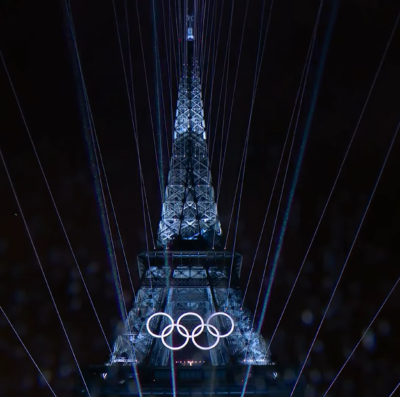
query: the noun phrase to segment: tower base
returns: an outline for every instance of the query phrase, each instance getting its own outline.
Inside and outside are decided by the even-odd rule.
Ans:
[[[196,364],[188,365],[175,364],[174,369],[176,388],[176,395],[183,396],[206,396],[231,394],[240,396],[243,389],[243,383],[247,370],[247,366],[240,365],[224,366],[219,367],[206,365],[196,366]],[[94,366],[87,368],[84,372],[85,379],[92,397],[117,397],[139,396],[138,390],[132,366],[115,366]],[[294,384],[294,380],[288,381],[277,374],[282,373],[276,365],[253,366],[251,372],[246,389],[245,396],[252,395],[274,397],[289,397]],[[172,383],[171,367],[159,367],[137,366],[137,370],[142,396],[174,395]],[[303,397],[305,394],[306,384],[299,382],[292,397]],[[87,396],[86,390],[82,386],[76,389],[76,396]]]

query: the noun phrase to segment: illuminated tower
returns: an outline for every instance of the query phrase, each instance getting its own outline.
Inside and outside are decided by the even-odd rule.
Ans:
[[[218,243],[222,233],[215,201],[208,156],[206,134],[198,64],[193,55],[193,40],[187,40],[186,57],[188,61],[184,64],[179,87],[172,154],[168,179],[158,232],[158,251],[140,253],[138,259],[141,287],[127,320],[125,332],[118,337],[110,363],[147,363],[164,366],[169,364],[170,350],[163,345],[162,341],[149,334],[146,325],[148,317],[156,312],[168,313],[174,319],[187,312],[195,312],[205,320],[215,312],[227,312],[235,321],[234,331],[214,348],[200,355],[202,360],[216,366],[234,362],[241,363],[246,361],[258,364],[268,364],[265,341],[251,332],[252,315],[241,307],[242,299],[238,286],[242,259],[240,255],[218,250]],[[191,360],[192,356],[198,357],[200,352],[194,352],[188,347],[174,354],[182,361]],[[163,329],[170,323],[166,316],[159,316],[151,322],[151,329]],[[195,316],[187,316],[181,321],[190,331],[200,323]],[[229,331],[231,322],[228,317],[223,315],[213,323]],[[209,332],[198,336],[211,346],[216,339]],[[188,27],[188,38],[193,38],[193,29]]]
[[[207,148],[207,129],[205,124],[198,62],[194,55],[195,35],[192,18],[188,17],[183,66],[178,95],[172,153],[168,178],[157,236],[158,250],[142,252],[138,257],[140,284],[135,300],[126,320],[123,332],[117,337],[109,362],[104,366],[93,367],[87,372],[94,395],[172,394],[174,389],[172,383],[176,382],[174,393],[240,393],[248,366],[253,365],[252,376],[246,391],[269,396],[282,394],[283,390],[277,367],[270,359],[265,340],[251,329],[253,314],[243,306],[242,295],[239,286],[242,258],[240,254],[219,249],[219,243],[222,233],[213,188]],[[135,376],[140,380],[140,391],[135,381]]]

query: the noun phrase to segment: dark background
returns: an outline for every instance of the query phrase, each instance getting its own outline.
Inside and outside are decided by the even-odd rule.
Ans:
[[[115,339],[120,319],[85,139],[82,103],[63,2],[6,0],[0,4],[0,45],[33,139],[64,224],[109,342]],[[399,1],[343,0],[339,5],[306,151],[262,333],[271,336],[303,259],[365,101],[400,8]],[[400,34],[397,30],[323,222],[271,348],[279,362],[301,368],[347,254],[400,117]],[[242,280],[246,284],[283,145],[319,4],[315,1],[278,0],[274,3],[253,113],[236,248],[244,257]],[[72,1],[71,7],[85,80],[112,196],[134,284],[138,288],[136,255],[146,248],[138,166],[112,1]],[[304,372],[311,386],[306,396],[321,396],[351,351],[399,276],[399,140],[397,140],[328,314]],[[101,364],[108,360],[108,351],[56,215],[3,66],[0,70],[1,113],[0,120],[0,145],[53,294],[80,365]],[[69,396],[78,372],[38,265],[3,166],[0,172],[0,304],[58,396]],[[167,150],[165,137],[171,138],[171,101],[174,110],[177,92],[175,75],[171,76],[171,97],[165,47],[161,0],[155,2],[166,125],[162,117],[157,125],[156,74],[152,1],[138,1],[145,65],[143,61],[135,1],[127,2],[140,152],[153,230],[156,234],[161,206],[144,70],[147,74],[154,126],[161,125],[165,179],[167,172]],[[400,291],[396,290],[330,392],[329,396],[388,396],[400,380],[399,311]],[[223,230],[227,231],[249,116],[263,2],[250,1],[234,104],[221,196],[218,204]],[[212,169],[215,186],[217,182],[222,115],[228,118],[244,20],[245,0],[235,0],[229,69],[227,110],[216,120],[232,1],[217,1],[217,19],[222,15],[218,53],[213,89],[209,72],[204,102],[207,122],[211,111],[209,139],[217,138]],[[49,391],[4,317],[0,315],[0,396],[51,396]],[[287,180],[291,182],[322,50],[324,38],[334,1],[324,3],[309,85]],[[245,303],[254,309],[278,200],[275,194]],[[115,0],[124,56],[129,68],[124,2]],[[114,233],[126,303],[130,307],[132,296],[118,239]],[[214,39],[214,32],[203,40],[208,49]],[[232,225],[227,248],[232,248],[234,229]],[[282,204],[285,209],[289,192],[286,188]],[[165,0],[165,19],[170,18]],[[265,2],[266,17],[271,3]],[[171,0],[173,18],[176,2]],[[287,371],[285,377],[298,375]],[[210,91],[214,98],[210,109]]]

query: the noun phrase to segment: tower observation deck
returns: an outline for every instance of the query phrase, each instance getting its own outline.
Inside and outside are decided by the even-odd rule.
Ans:
[[[267,396],[289,396],[282,372],[271,359],[264,338],[252,330],[252,313],[242,306],[242,296],[239,285],[243,257],[237,253],[219,249],[219,243],[222,233],[212,182],[207,146],[207,129],[205,124],[198,62],[194,54],[195,36],[193,17],[188,16],[182,74],[180,79],[173,139],[173,147],[168,178],[157,236],[157,250],[142,252],[138,257],[140,287],[126,319],[124,329],[117,338],[109,361],[104,365],[88,367],[85,372],[85,378],[92,396],[123,396],[144,395],[241,394],[244,380],[249,364],[252,368],[245,394],[259,394]],[[85,388],[80,388],[78,395],[87,395]],[[299,387],[295,396],[303,395]]]

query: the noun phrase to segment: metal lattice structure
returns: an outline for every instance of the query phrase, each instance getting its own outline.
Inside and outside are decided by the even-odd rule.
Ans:
[[[195,312],[206,320],[213,312],[226,311],[234,319],[235,331],[207,355],[201,358],[213,366],[225,365],[233,361],[240,364],[269,365],[270,359],[263,338],[251,330],[252,315],[248,309],[242,307],[242,295],[237,285],[240,275],[242,257],[238,254],[214,251],[194,252],[155,251],[141,254],[138,259],[141,276],[141,287],[126,321],[123,333],[117,337],[110,363],[130,364],[147,362],[155,366],[168,366],[171,351],[165,348],[159,339],[155,340],[146,330],[147,319],[155,312],[164,312],[176,319],[185,312]],[[168,319],[164,317],[152,320],[151,329],[162,329],[169,324]],[[183,324],[190,330],[199,324],[196,318],[188,318]],[[229,321],[225,318],[221,318],[218,323],[220,330],[229,330]],[[231,289],[228,282],[231,269],[233,269]],[[211,345],[214,339],[209,334],[207,342]]]
[[[252,330],[252,314],[242,307],[242,296],[238,286],[241,264],[241,255],[213,250],[222,233],[215,201],[208,156],[201,88],[197,60],[193,59],[191,63],[184,66],[179,88],[173,146],[170,169],[158,232],[158,245],[163,251],[148,252],[139,255],[138,261],[141,280],[141,288],[126,321],[124,332],[117,338],[111,358],[110,364],[148,363],[154,366],[169,366],[171,351],[164,347],[160,339],[156,339],[149,334],[146,328],[147,319],[155,312],[164,312],[176,319],[184,312],[195,312],[205,319],[215,312],[225,311],[233,318],[235,326],[234,332],[198,361],[203,361],[215,366],[227,365],[233,361],[238,364],[268,365],[270,360],[263,338]],[[198,251],[178,252],[169,249],[177,241],[205,242],[210,251]],[[166,317],[152,320],[152,329],[164,329],[169,323]],[[197,325],[196,318],[192,318],[192,323],[186,318],[184,324],[189,331]],[[220,329],[229,329],[228,319],[221,318],[218,323]],[[212,338],[209,334],[205,343],[212,344]]]
[[[218,249],[218,240],[222,233],[215,201],[208,156],[205,124],[197,59],[192,55],[195,41],[194,21],[192,17],[187,19],[188,23],[185,59],[182,76],[180,81],[170,169],[158,232],[158,250],[142,252],[138,257],[140,284],[134,303],[118,333],[110,359],[105,365],[91,367],[85,372],[92,396],[124,396],[185,395],[208,396],[218,394],[243,394],[245,377],[247,394],[272,397],[289,396],[290,389],[277,364],[271,361],[266,343],[262,336],[253,330],[253,314],[243,306],[243,297],[239,288],[242,260],[241,254]],[[170,327],[172,332],[179,317],[185,314],[179,321],[189,336],[200,327],[199,320],[205,322],[212,319],[195,338],[187,337],[188,345],[178,333],[165,336],[164,342],[171,347],[182,346],[181,350],[172,351],[160,340],[160,335]],[[220,338],[210,334],[210,327],[219,332]],[[294,397],[304,396],[302,388],[294,393]],[[86,394],[85,388],[80,387],[77,395]]]
[[[194,58],[191,65],[185,65],[183,75],[180,81],[177,105],[173,147],[167,186],[162,211],[161,219],[158,232],[158,245],[165,248],[178,237],[187,240],[197,239],[201,236],[207,240],[212,240],[213,246],[222,232],[217,211],[211,177],[207,147],[204,116],[198,65]]]

